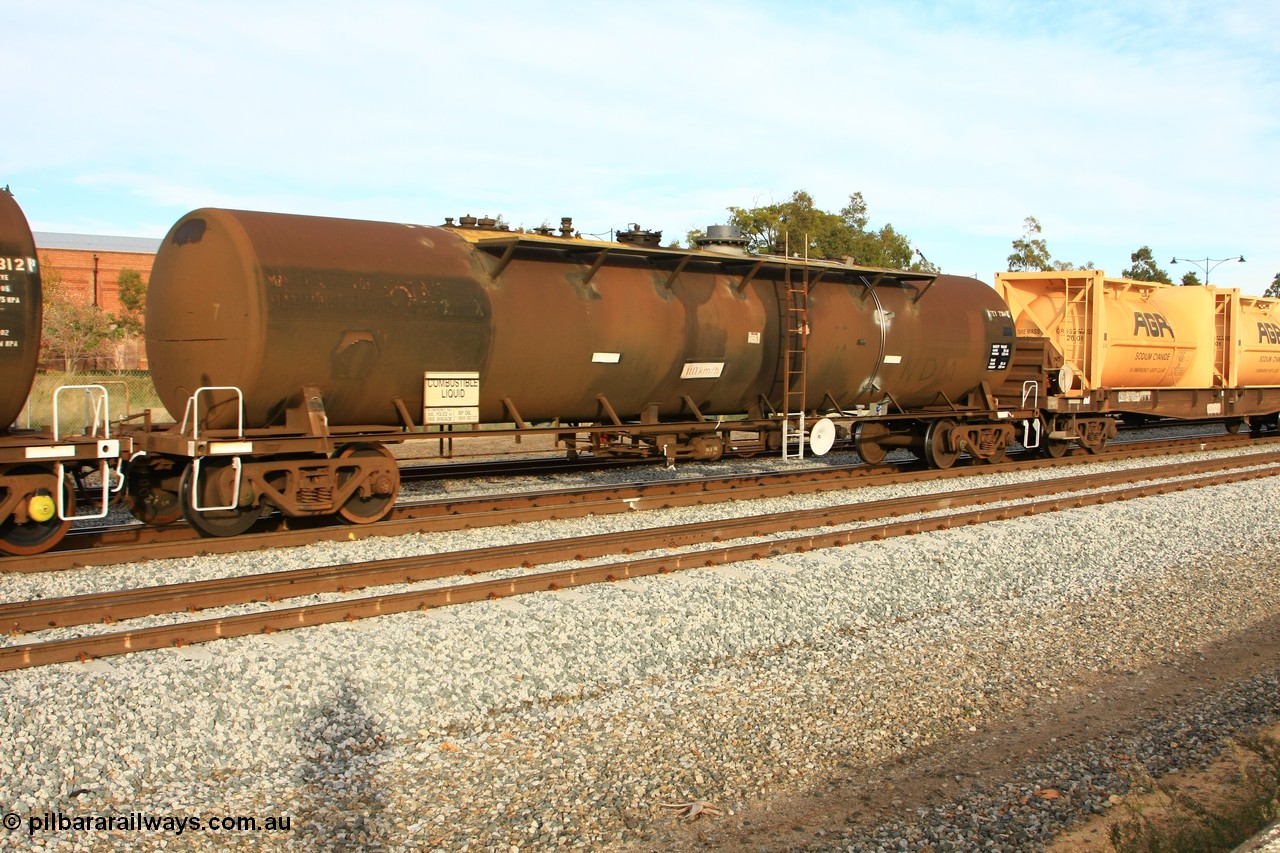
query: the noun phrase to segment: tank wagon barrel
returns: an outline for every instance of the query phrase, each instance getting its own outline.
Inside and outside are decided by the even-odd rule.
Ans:
[[[483,228],[435,227],[209,209],[193,212],[172,228],[156,259],[149,292],[147,347],[159,394],[173,415],[180,417],[192,392],[200,386],[235,386],[243,392],[247,427],[275,426],[303,385],[319,387],[330,425],[403,424],[393,400],[401,399],[416,425],[453,416],[469,421],[597,421],[602,397],[621,418],[652,421],[688,418],[692,407],[705,415],[745,414],[765,403],[781,408],[782,364],[788,345],[787,287],[808,278],[805,409],[827,400],[833,408],[928,405],[958,399],[1002,370],[1014,335],[1004,303],[979,281],[853,267],[845,264],[499,232]],[[232,423],[225,413],[213,425]]]
[[[25,216],[6,186],[0,193],[0,378],[0,421],[6,428],[14,422],[26,401],[34,380],[39,357],[42,317],[42,291],[35,244]]]

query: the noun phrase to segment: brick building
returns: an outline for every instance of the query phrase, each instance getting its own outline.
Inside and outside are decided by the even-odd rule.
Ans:
[[[121,311],[117,289],[118,276],[122,270],[136,270],[147,283],[161,240],[157,239],[35,232],[34,238],[42,268],[56,270],[77,297],[85,303],[98,305],[110,314]]]
[[[117,314],[122,310],[118,294],[118,275],[126,269],[140,274],[143,281],[147,283],[161,239],[37,232],[33,234],[43,274],[49,275],[51,271],[56,271],[77,301],[98,306],[108,313]],[[118,344],[111,364],[106,366],[125,368],[145,367],[145,351],[140,341],[125,341]]]

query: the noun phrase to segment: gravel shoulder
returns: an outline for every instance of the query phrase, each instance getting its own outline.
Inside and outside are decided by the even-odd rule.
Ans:
[[[701,822],[665,828],[630,848],[634,850],[681,849],[780,851],[847,849],[899,849],[899,841],[926,835],[967,837],[974,818],[1004,825],[984,836],[1006,835],[1009,849],[1043,849],[1051,853],[1111,851],[1106,831],[1132,793],[1107,795],[1098,809],[1079,809],[1070,799],[1093,767],[1106,764],[1118,792],[1147,773],[1176,778],[1179,789],[1194,791],[1234,772],[1221,753],[1231,739],[1254,729],[1277,730],[1274,721],[1280,710],[1280,615],[1256,623],[1204,647],[1159,661],[1145,668],[1089,678],[1067,689],[1059,700],[1010,714],[974,733],[961,734],[864,772],[834,776],[803,792],[750,804],[729,822]],[[950,849],[970,849],[957,840]],[[1048,822],[1051,832],[1035,831]]]

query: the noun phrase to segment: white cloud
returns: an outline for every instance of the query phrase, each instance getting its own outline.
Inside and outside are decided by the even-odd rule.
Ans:
[[[839,209],[850,192],[863,191],[875,223],[893,222],[938,263],[987,276],[1002,265],[1026,215],[1039,216],[1054,255],[1121,270],[1139,244],[1164,254],[1253,254],[1237,281],[1258,292],[1280,265],[1275,213],[1280,67],[1273,38],[1280,12],[1268,2],[1055,4],[817,3],[483,4],[239,2],[176,7],[163,2],[34,4],[1,0],[14,66],[32,70],[9,105],[27,121],[0,144],[0,181],[13,183],[31,220],[132,234],[206,204],[427,222],[472,211],[531,225],[569,215],[592,232],[636,221],[675,236],[724,218],[724,208],[805,187],[827,209]]]

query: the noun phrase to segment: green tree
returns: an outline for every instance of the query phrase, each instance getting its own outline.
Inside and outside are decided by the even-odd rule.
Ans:
[[[854,264],[929,272],[939,271],[915,249],[908,237],[887,224],[879,229],[868,229],[870,220],[865,200],[860,192],[850,195],[848,204],[837,213],[819,210],[808,191],[796,190],[787,201],[747,208],[729,206],[730,223],[740,228],[749,241],[748,252],[769,254],[786,254],[816,258],[840,258]],[[703,232],[694,230],[688,233],[689,245],[693,245]]]
[[[887,224],[880,229],[858,235],[854,242],[854,251],[849,255],[855,263],[886,268],[930,272],[939,272],[940,270],[915,249],[907,236],[896,231],[891,224]]]
[[[41,277],[43,296],[43,318],[41,348],[41,359],[62,359],[65,371],[71,372],[81,360],[106,353],[111,343],[118,335],[118,328],[114,318],[98,306],[76,301],[61,272],[48,263],[48,258],[41,258]]]
[[[1179,283],[1182,286],[1201,286],[1202,284],[1196,272],[1187,272],[1182,277]]]
[[[129,269],[122,269],[117,277],[118,295],[123,311],[117,319],[120,332],[126,336],[134,336],[143,334],[147,292],[147,286],[139,272]]]
[[[1078,267],[1074,262],[1066,261],[1058,261],[1054,260],[1052,264],[1053,269],[1058,271],[1073,270],[1093,270],[1095,267],[1094,262],[1089,261]]]
[[[787,201],[749,208],[732,206],[727,209],[730,214],[730,223],[740,228],[749,241],[748,250],[758,253],[777,253],[806,254],[804,240],[808,239],[810,254],[816,257],[822,256],[816,251],[819,244],[830,242],[828,238],[836,234],[840,224],[838,216],[816,209],[812,195],[799,189]]]
[[[1280,298],[1280,273],[1276,273],[1271,284],[1268,287],[1264,293],[1264,297],[1273,298]]]
[[[1172,282],[1167,272],[1159,268],[1155,263],[1152,251],[1148,246],[1144,246],[1130,254],[1132,266],[1121,273],[1122,278],[1140,281],[1157,282],[1168,284]]]
[[[1009,272],[1028,271],[1048,271],[1054,269],[1046,241],[1042,236],[1042,229],[1036,217],[1028,216],[1024,221],[1023,237],[1012,241],[1014,252],[1007,257]]]
[[[1014,252],[1008,256],[1008,270],[1012,272],[1021,271],[1062,271],[1079,269],[1094,270],[1094,264],[1091,260],[1078,268],[1073,262],[1053,260],[1047,248],[1047,242],[1042,236],[1042,229],[1037,219],[1030,216],[1024,220],[1024,237],[1012,241]]]

